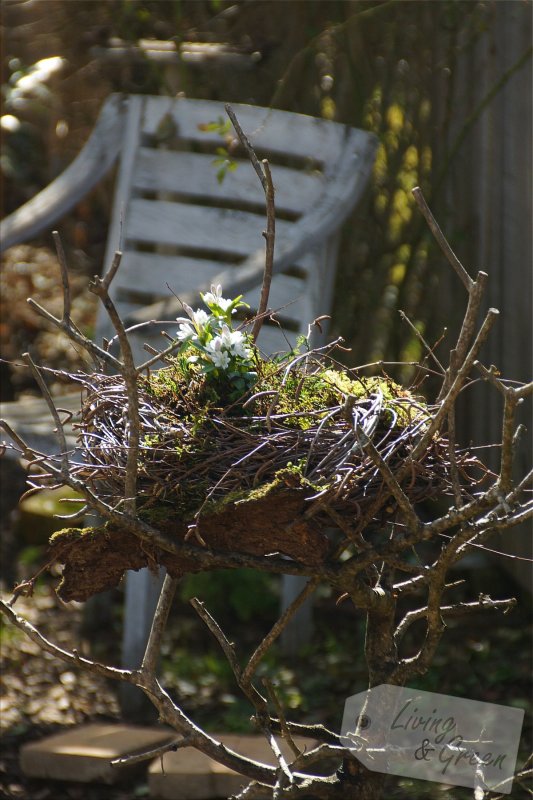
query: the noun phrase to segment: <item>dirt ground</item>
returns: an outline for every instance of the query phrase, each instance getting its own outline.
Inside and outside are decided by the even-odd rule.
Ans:
[[[36,644],[6,625],[3,629],[1,642],[2,690],[0,698],[0,729],[2,733],[2,745],[0,757],[0,797],[21,800],[120,800],[144,796],[136,792],[137,786],[119,790],[105,786],[70,784],[59,782],[28,780],[20,771],[18,758],[21,745],[61,731],[72,725],[91,720],[112,721],[118,718],[119,710],[114,688],[98,677],[88,673],[74,672],[42,651]],[[19,598],[15,607],[18,613],[41,628],[42,632],[64,647],[72,647],[81,621],[81,609],[76,603],[65,607],[61,616],[57,614],[58,601],[52,592],[37,593],[33,598]]]

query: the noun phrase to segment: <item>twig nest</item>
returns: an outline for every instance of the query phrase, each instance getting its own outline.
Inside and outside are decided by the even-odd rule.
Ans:
[[[137,502],[138,516],[170,540],[217,552],[267,557],[282,556],[315,568],[324,563],[341,538],[365,534],[396,518],[398,508],[389,500],[373,518],[365,519],[374,501],[387,490],[380,471],[362,446],[369,439],[393,473],[403,464],[427,427],[430,411],[425,404],[387,378],[366,378],[332,369],[326,359],[313,354],[277,361],[257,360],[255,385],[228,403],[228,384],[211,379],[178,356],[165,368],[139,379],[140,445],[138,463]],[[164,564],[172,575],[206,569],[205,562],[185,553],[168,553],[125,530],[110,527],[58,533],[52,541],[53,553],[66,566],[60,592],[65,599],[82,599],[117,583],[124,570]],[[122,377],[94,374],[87,378],[79,436],[85,463],[74,470],[109,506],[117,506],[124,497],[125,468],[131,432],[127,409],[127,393]],[[412,504],[450,492],[448,441],[437,435],[420,458],[411,464],[408,477],[401,486]],[[470,464],[468,454],[456,455],[460,471]]]

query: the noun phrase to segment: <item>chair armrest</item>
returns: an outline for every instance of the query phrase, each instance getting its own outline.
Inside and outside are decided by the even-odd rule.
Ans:
[[[119,153],[125,124],[127,105],[122,95],[113,94],[105,101],[95,126],[84,147],[72,163],[53,181],[34,197],[10,215],[0,222],[0,251],[32,238],[51,226],[71,209],[107,172],[116,160]]]

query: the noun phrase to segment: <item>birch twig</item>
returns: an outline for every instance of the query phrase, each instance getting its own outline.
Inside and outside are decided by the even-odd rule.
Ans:
[[[275,239],[275,192],[268,160],[264,159],[260,162],[250,142],[241,127],[231,106],[227,104],[225,109],[244,148],[261,182],[265,196],[266,204],[267,230],[263,232],[266,242],[265,267],[263,277],[259,306],[252,330],[252,339],[257,341],[265,316],[268,305],[268,301],[273,271]]]

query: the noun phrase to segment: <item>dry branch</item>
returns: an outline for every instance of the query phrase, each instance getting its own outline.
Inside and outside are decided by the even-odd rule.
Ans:
[[[263,235],[266,241],[265,265],[259,305],[252,331],[252,338],[256,343],[267,311],[269,294],[273,271],[275,239],[275,190],[268,160],[264,159],[260,162],[248,138],[242,129],[238,120],[231,106],[227,104],[225,109],[261,183],[265,196],[266,204],[267,228]]]

